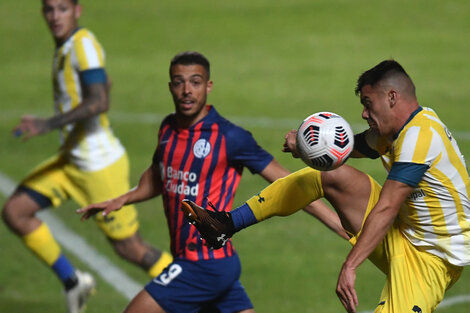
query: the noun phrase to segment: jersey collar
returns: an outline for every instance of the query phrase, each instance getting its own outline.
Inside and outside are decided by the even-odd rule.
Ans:
[[[423,110],[423,109],[421,106],[413,112],[411,114],[407,120],[397,133],[393,136],[393,140],[395,140],[399,135],[404,128],[419,112]]]
[[[58,49],[62,47],[65,43],[69,41],[71,37],[82,28],[83,27],[79,26],[77,28],[73,30],[67,39],[65,40],[60,44],[56,45],[56,49]]]

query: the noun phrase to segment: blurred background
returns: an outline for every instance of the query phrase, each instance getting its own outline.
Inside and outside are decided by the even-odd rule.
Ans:
[[[260,144],[292,171],[302,168],[303,163],[281,152],[285,132],[298,127],[304,117],[319,111],[331,111],[344,116],[357,132],[368,126],[361,119],[362,106],[354,93],[356,79],[361,73],[385,59],[394,58],[402,64],[415,83],[420,104],[434,109],[458,140],[462,153],[468,158],[470,154],[470,74],[468,57],[470,53],[470,2],[462,0],[371,1],[317,0],[160,1],[82,0],[83,12],[80,24],[90,29],[103,45],[107,56],[106,70],[113,83],[109,116],[114,130],[128,150],[131,163],[131,184],[136,185],[141,174],[149,165],[155,148],[159,121],[174,109],[168,86],[168,63],[176,53],[186,50],[196,50],[206,55],[211,62],[214,86],[208,100],[223,115],[251,131]],[[337,276],[350,246],[304,212],[285,218],[275,218],[237,234],[233,240],[243,263],[242,281],[258,312],[345,312],[335,294]],[[56,152],[58,147],[58,131],[23,142],[11,136],[11,131],[24,113],[47,117],[52,114],[51,64],[55,46],[41,14],[41,1],[1,0],[0,5],[0,175],[1,203],[5,201],[9,190],[34,166]],[[0,223],[0,312],[65,312],[65,304],[58,280],[22,246],[20,240]],[[144,273],[116,257],[93,222],[81,222],[74,212],[78,205],[71,202],[51,211],[72,231],[142,286],[149,280]],[[138,205],[142,234],[148,241],[163,248],[169,249],[168,233],[160,198]],[[100,279],[99,273],[65,250],[78,267],[90,270],[99,278],[98,292],[89,302],[87,312],[121,312],[129,300],[110,284]],[[367,261],[358,271],[357,284],[361,312],[373,311],[384,283],[384,276]],[[447,294],[446,301],[437,312],[469,313],[470,292],[468,269],[459,281]],[[245,172],[233,205],[237,206],[267,185],[262,179]],[[349,163],[369,173],[381,183],[386,177],[380,161],[349,160]]]

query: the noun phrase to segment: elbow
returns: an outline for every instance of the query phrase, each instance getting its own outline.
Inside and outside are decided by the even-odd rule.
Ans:
[[[109,101],[106,97],[106,99],[103,99],[105,100],[100,102],[102,102],[100,106],[99,105],[100,111],[99,113],[104,113],[108,112],[110,107]]]

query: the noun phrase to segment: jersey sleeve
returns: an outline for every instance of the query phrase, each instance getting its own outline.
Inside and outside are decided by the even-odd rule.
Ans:
[[[386,138],[380,136],[375,132],[368,128],[367,130],[354,136],[354,149],[356,150],[368,158],[375,159],[382,155],[386,154],[390,150],[390,145]]]
[[[233,126],[226,134],[227,146],[227,153],[229,162],[235,165],[247,167],[251,173],[259,173],[273,160],[273,156],[258,145],[251,133],[237,126]]]
[[[401,132],[393,144],[393,152],[391,155],[391,169],[387,178],[405,183],[413,187],[417,187],[423,176],[437,158],[439,158],[439,151],[443,150],[442,142],[438,136],[434,136],[432,128],[423,125],[409,127]]]
[[[74,46],[79,75],[83,84],[88,85],[96,83],[106,83],[107,79],[105,68],[105,56],[102,47],[92,34],[84,30],[77,35]]]
[[[423,176],[429,167],[425,164],[421,164],[400,162],[397,162],[393,164],[391,169],[388,175],[387,179],[392,180],[399,181],[408,185],[412,187],[417,187]]]

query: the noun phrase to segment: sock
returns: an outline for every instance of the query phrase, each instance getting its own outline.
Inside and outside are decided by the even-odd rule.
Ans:
[[[283,178],[277,180],[263,190],[257,195],[251,198],[246,202],[258,222],[274,216],[288,216],[304,208],[310,203],[324,196],[321,181],[321,172],[310,167],[306,167]]]
[[[249,206],[246,203],[241,206],[230,212],[234,226],[236,231],[238,231],[249,226],[254,224],[258,222],[253,212]]]
[[[75,274],[75,270],[71,263],[69,261],[65,256],[66,255],[61,254],[57,261],[52,265],[52,269],[63,283],[65,287],[66,291],[74,287],[78,282],[78,280]]]
[[[50,266],[59,278],[66,286],[72,284],[73,284],[73,278],[75,275],[75,271],[73,267],[66,257],[61,252],[59,245],[53,237],[48,226],[44,223],[40,223],[42,224],[36,229],[22,238],[26,246],[37,256],[49,266]],[[71,282],[66,283],[68,279],[72,279]]]
[[[165,251],[163,251],[160,257],[157,261],[148,271],[148,275],[153,278],[158,276],[163,270],[165,268],[173,261],[173,258],[171,254]]]
[[[52,266],[59,257],[61,253],[60,247],[53,237],[48,227],[45,223],[41,223],[39,227],[30,233],[22,237],[22,239],[26,246],[34,253],[43,261],[48,265]]]

